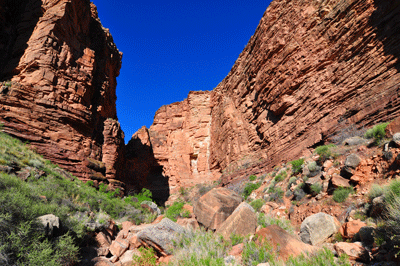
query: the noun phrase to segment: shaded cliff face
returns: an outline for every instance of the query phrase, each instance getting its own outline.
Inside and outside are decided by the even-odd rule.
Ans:
[[[116,47],[108,30],[103,28],[97,15],[96,7],[87,0],[0,0],[0,59],[2,63],[0,67],[0,81],[12,81],[3,83],[0,95],[0,123],[4,124],[4,131],[19,138],[30,142],[40,154],[63,167],[82,179],[93,179],[97,180],[114,179],[122,169],[124,148],[123,135],[116,117],[116,78],[119,74],[122,55]]]
[[[400,88],[400,1],[365,0],[275,0],[268,7],[255,33],[227,76],[209,95],[209,103],[199,108],[198,113],[210,113],[205,132],[198,133],[208,140],[204,169],[211,169],[203,172],[202,180],[213,180],[223,172],[227,183],[232,178],[231,174],[249,167],[261,169],[272,167],[282,162],[299,158],[305,150],[323,144],[333,134],[350,125],[361,127],[392,119],[400,114],[399,92]],[[205,142],[191,138],[202,129],[191,126],[192,122],[182,106],[191,99],[190,93],[187,101],[160,108],[156,115],[150,137],[156,159],[164,168],[165,174],[169,176],[171,186],[179,185],[182,180],[196,180],[196,171],[191,170],[191,149]],[[180,126],[180,120],[185,120],[185,126]]]

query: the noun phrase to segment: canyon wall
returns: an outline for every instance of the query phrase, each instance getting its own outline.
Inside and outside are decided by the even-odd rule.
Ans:
[[[252,167],[265,171],[277,164],[299,158],[304,152],[328,141],[332,135],[349,126],[366,127],[395,118],[400,114],[400,61],[400,1],[366,0],[275,0],[269,6],[252,37],[227,76],[212,92],[206,94],[208,99],[201,105],[190,103],[196,93],[191,92],[187,100],[160,108],[150,129],[150,139],[156,161],[164,167],[164,174],[169,177],[171,187],[197,182],[198,178],[204,181],[217,179],[223,172],[225,184],[238,173]],[[191,114],[192,110],[204,117],[204,121]]]
[[[41,154],[83,180],[108,181],[119,184],[116,179],[122,172],[124,164],[124,136],[116,117],[116,81],[121,65],[122,54],[118,51],[108,30],[103,28],[97,14],[97,8],[88,0],[0,0],[0,79],[1,83],[0,98],[0,122],[5,132],[28,142]]]

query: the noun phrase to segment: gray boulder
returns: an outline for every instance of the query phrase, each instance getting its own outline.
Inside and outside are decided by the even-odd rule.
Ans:
[[[395,133],[393,136],[393,141],[397,147],[400,147],[400,133]]]
[[[346,139],[345,141],[344,139],[343,145],[348,145],[350,146],[363,144],[369,141],[361,137],[357,136],[354,137],[351,137]]]
[[[341,226],[337,219],[332,216],[325,213],[320,212],[320,213],[315,214],[308,217],[302,222],[300,230],[300,237],[303,242],[308,244],[315,245],[319,245],[326,241],[325,240],[338,231]]]
[[[173,241],[178,240],[179,236],[186,233],[185,229],[179,225],[167,218],[164,218],[161,222],[152,226],[146,228],[138,233],[137,236],[140,241],[144,242],[148,245],[159,251],[160,253],[168,255],[172,254],[171,251],[173,247]]]
[[[52,214],[47,214],[49,215],[44,215],[37,218],[44,227],[45,232],[47,236],[51,237],[56,235],[60,229],[60,222],[59,217],[56,216]]]
[[[157,205],[153,202],[149,201],[144,201],[141,203],[141,207],[144,208],[148,209],[151,213],[157,213],[157,215],[161,215],[161,212]]]

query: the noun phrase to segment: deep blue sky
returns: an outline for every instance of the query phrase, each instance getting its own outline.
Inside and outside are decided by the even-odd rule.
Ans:
[[[122,68],[117,81],[117,114],[127,142],[136,131],[144,125],[148,127],[152,124],[155,112],[163,105],[184,100],[189,91],[211,90],[217,86],[229,72],[234,63],[254,32],[270,1],[254,0],[250,1],[222,0],[183,1],[179,0],[162,1],[158,0],[136,1],[122,0],[92,0],[98,9],[100,19],[104,27],[109,28],[119,50],[123,52]]]

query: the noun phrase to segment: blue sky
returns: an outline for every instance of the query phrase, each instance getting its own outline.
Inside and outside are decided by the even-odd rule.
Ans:
[[[117,81],[117,115],[125,134],[126,143],[136,131],[144,125],[148,127],[152,124],[155,113],[161,106],[184,100],[189,91],[211,90],[217,86],[229,72],[235,61],[251,37],[270,2],[255,0],[250,1],[222,0],[183,1],[179,0],[163,1],[155,0],[139,1],[117,0],[92,0],[98,9],[100,19],[104,27],[109,28],[119,50],[123,52],[122,68]]]

